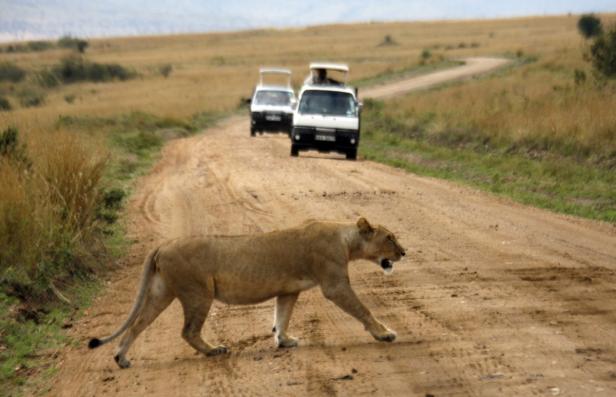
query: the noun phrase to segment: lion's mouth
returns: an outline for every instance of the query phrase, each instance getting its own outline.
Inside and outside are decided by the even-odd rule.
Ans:
[[[393,262],[390,260],[386,258],[382,258],[380,262],[380,265],[385,272],[388,273],[392,272],[393,270]]]

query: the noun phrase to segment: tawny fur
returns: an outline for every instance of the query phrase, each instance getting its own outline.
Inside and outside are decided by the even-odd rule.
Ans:
[[[349,284],[348,262],[358,259],[366,259],[381,264],[399,260],[405,253],[393,234],[382,226],[372,226],[362,217],[355,223],[345,223],[310,221],[294,228],[255,235],[190,237],[167,242],[152,251],[146,259],[140,291],[129,317],[121,327],[109,337],[90,340],[89,347],[95,348],[124,333],[114,358],[121,368],[131,366],[125,354],[138,335],[176,298],[180,299],[184,312],[184,325],[181,336],[194,348],[208,356],[228,352],[226,347],[212,345],[201,338],[201,329],[214,299],[229,304],[253,304],[277,297],[274,326],[276,344],[280,347],[292,347],[297,345],[297,340],[286,333],[293,308],[299,293],[319,285],[324,296],[361,322],[376,340],[392,342],[395,338],[395,333],[379,322],[359,300]]]

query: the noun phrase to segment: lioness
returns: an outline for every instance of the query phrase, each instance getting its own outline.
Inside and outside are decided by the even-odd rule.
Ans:
[[[373,226],[363,217],[355,223],[342,223],[310,221],[298,227],[256,235],[192,237],[167,242],[151,252],[145,260],[143,274],[137,298],[126,322],[111,335],[102,339],[94,338],[89,341],[89,348],[101,346],[127,331],[119,344],[114,359],[122,369],[131,366],[125,355],[136,338],[176,297],[180,300],[184,313],[183,338],[196,350],[209,356],[228,352],[226,346],[213,346],[201,338],[201,329],[214,299],[230,304],[254,304],[276,297],[274,324],[275,342],[278,347],[297,347],[297,340],[286,333],[293,308],[300,292],[318,285],[326,297],[362,323],[376,340],[393,342],[396,334],[377,320],[356,296],[350,285],[348,273],[348,261],[359,259],[371,260],[388,272],[393,269],[393,263],[406,254],[393,234],[382,226]]]

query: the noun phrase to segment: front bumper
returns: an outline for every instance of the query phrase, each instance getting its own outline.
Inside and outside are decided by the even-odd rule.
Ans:
[[[292,127],[292,121],[293,115],[289,113],[277,112],[251,112],[251,129],[257,131],[267,131],[276,132],[281,131],[286,132],[290,132]]]
[[[292,129],[291,137],[293,145],[300,150],[314,149],[323,152],[336,152],[345,153],[350,150],[358,147],[360,134],[358,130],[334,129],[329,129],[312,127],[298,126]]]

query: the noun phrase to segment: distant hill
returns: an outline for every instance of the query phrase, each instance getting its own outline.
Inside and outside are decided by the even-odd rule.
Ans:
[[[235,0],[224,2],[205,0],[108,0],[94,1],[72,0],[0,0],[0,41],[40,38],[55,38],[67,34],[86,37],[94,37],[236,30],[267,27],[284,27],[343,22],[474,18],[573,13],[593,11],[616,11],[616,3],[612,0],[565,0],[556,2],[528,0],[484,2],[479,7],[476,0],[435,0],[431,1],[395,0],[318,0],[297,2],[286,0]]]

